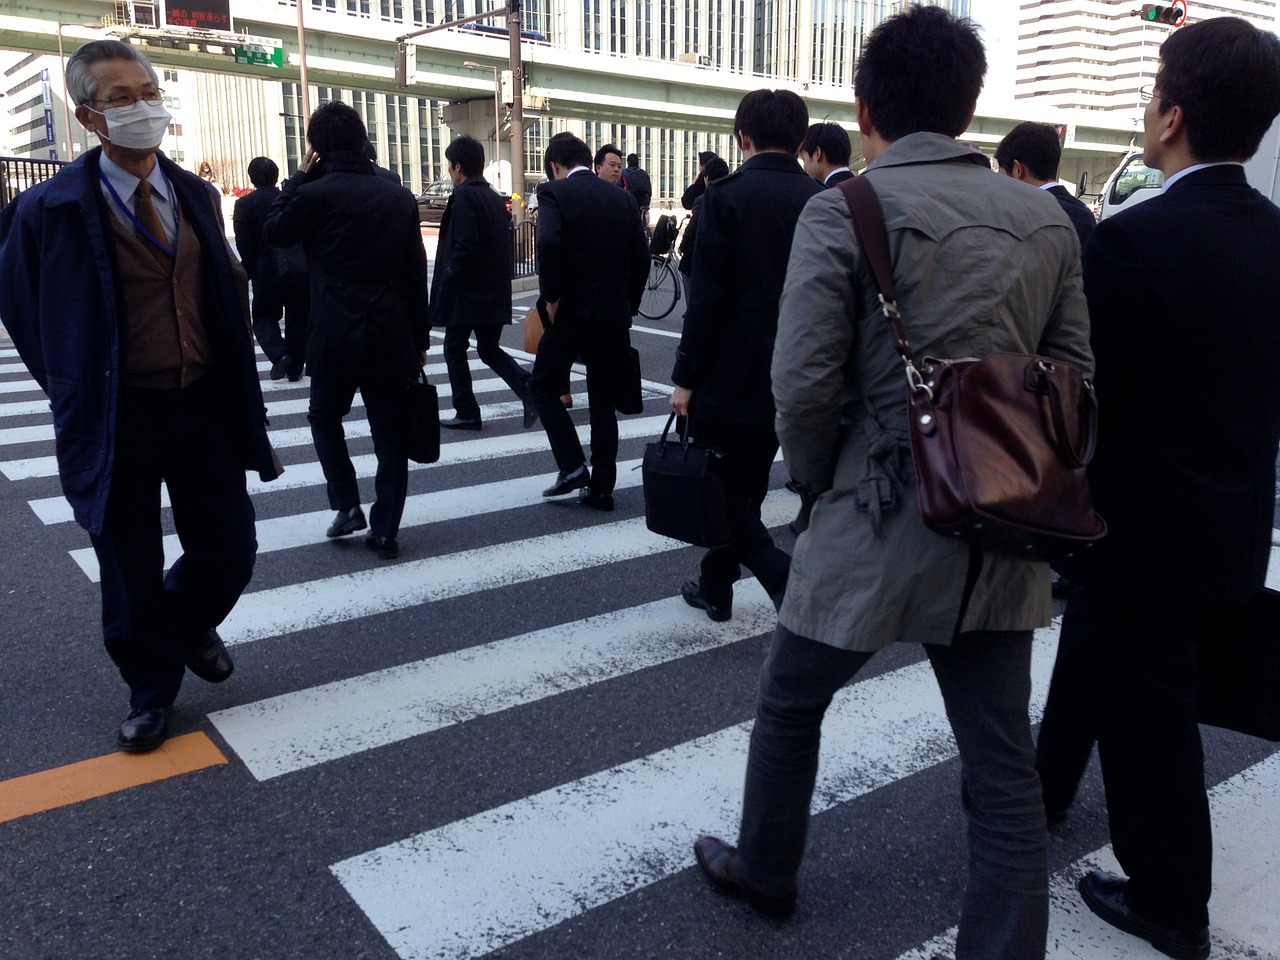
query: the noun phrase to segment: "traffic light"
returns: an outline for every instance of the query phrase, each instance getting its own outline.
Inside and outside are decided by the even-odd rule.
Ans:
[[[1179,25],[1185,15],[1185,10],[1177,5],[1143,4],[1142,8],[1138,15],[1146,22],[1158,23],[1175,26]]]

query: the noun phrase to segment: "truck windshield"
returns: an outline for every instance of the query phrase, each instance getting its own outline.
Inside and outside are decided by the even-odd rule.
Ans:
[[[1160,171],[1145,165],[1141,154],[1137,154],[1127,160],[1114,182],[1110,199],[1112,203],[1122,203],[1137,190],[1144,187],[1160,188],[1165,178]]]

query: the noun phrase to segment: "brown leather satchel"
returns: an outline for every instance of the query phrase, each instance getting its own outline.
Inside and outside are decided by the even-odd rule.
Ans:
[[[1106,525],[1094,510],[1085,472],[1095,448],[1097,403],[1093,387],[1076,366],[1046,357],[998,352],[981,359],[941,360],[926,357],[917,368],[897,304],[883,213],[876,194],[864,175],[840,184],[852,214],[856,236],[874,280],[904,366],[908,387],[908,419],[919,509],[924,525],[937,533],[966,540],[987,549],[1030,559],[1061,559],[1104,537]]]

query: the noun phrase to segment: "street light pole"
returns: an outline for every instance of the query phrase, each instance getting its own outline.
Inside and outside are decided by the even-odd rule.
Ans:
[[[500,115],[501,111],[500,104],[500,73],[497,67],[481,64],[474,61],[464,61],[463,66],[470,69],[487,69],[492,71],[494,83],[494,107],[495,113],[494,122],[495,126],[494,135],[495,187],[501,188],[500,179],[500,162],[501,158],[500,139]]]
[[[304,3],[310,0],[295,0],[297,11],[297,40],[299,56],[300,84],[300,104],[302,117],[309,119],[311,113],[307,72],[304,19]],[[304,119],[300,147],[301,158],[305,158],[306,152],[305,120]]]
[[[58,51],[62,73],[64,118],[66,126],[67,150],[67,160],[74,160],[74,152],[72,144],[73,129],[71,125],[71,112],[69,102],[69,93],[66,76],[66,61],[64,53],[62,28],[65,24],[58,22],[57,30]]]

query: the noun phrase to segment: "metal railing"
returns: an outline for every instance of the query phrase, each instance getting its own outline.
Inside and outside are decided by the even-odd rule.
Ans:
[[[53,177],[66,162],[58,160],[35,160],[27,158],[0,157],[0,208],[5,206],[24,190],[38,183]]]
[[[530,219],[512,225],[513,279],[536,275],[537,271],[536,238],[536,223]]]

